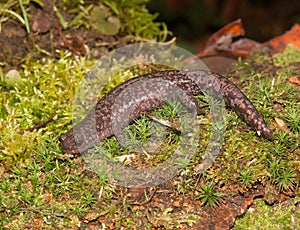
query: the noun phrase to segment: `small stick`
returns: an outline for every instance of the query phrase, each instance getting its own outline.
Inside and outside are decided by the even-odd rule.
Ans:
[[[37,124],[32,127],[25,129],[25,131],[27,131],[31,132],[36,129],[39,129],[45,126],[49,123],[53,121],[54,120],[54,116],[56,115],[53,116],[47,120],[39,124]]]

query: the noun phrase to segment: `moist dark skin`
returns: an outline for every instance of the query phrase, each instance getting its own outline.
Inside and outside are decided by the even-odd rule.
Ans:
[[[261,115],[247,97],[230,81],[221,75],[202,70],[190,70],[186,71],[176,70],[167,70],[143,75],[137,77],[129,80],[121,84],[112,90],[98,101],[96,105],[83,120],[59,138],[63,151],[70,154],[78,154],[85,151],[98,143],[102,140],[114,135],[112,124],[112,111],[118,97],[123,90],[132,85],[141,81],[146,81],[150,79],[157,79],[167,81],[182,89],[187,94],[186,97],[192,97],[205,91],[217,93],[219,91],[225,100],[226,104],[230,107],[252,128],[260,135],[270,140],[274,140],[274,136]],[[149,111],[160,106],[164,101],[144,100],[142,104],[136,106],[134,114],[129,117],[129,121],[131,121],[145,111]],[[122,100],[125,105],[129,103],[134,103],[136,94],[122,96]],[[145,90],[141,86],[135,90]],[[122,121],[113,121],[118,122],[122,125]],[[120,103],[120,108],[123,108]]]

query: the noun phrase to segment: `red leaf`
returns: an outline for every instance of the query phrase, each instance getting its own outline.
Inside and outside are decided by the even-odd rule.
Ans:
[[[218,46],[226,44],[231,44],[234,37],[244,36],[245,34],[245,32],[242,26],[241,19],[236,20],[226,25],[219,30],[215,33],[208,39],[204,48],[204,51],[217,49]]]
[[[270,47],[271,49],[271,53],[272,55],[279,52],[283,52],[286,47],[288,44],[292,44],[297,47],[300,48],[300,25],[298,24],[296,24],[292,27],[293,28],[282,35],[276,37],[264,43],[264,46]]]

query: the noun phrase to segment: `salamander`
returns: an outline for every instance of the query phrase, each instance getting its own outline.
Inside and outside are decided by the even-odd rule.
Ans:
[[[213,92],[217,95],[218,90],[228,106],[232,108],[238,115],[244,121],[260,135],[270,140],[274,140],[274,135],[264,120],[262,116],[257,110],[251,102],[238,87],[222,75],[204,70],[165,70],[138,76],[129,80],[124,82],[99,99],[93,109],[88,113],[84,119],[59,138],[63,151],[70,154],[77,154],[83,152],[97,144],[102,140],[114,135],[114,131],[113,126],[119,125],[111,122],[119,122],[123,126],[124,122],[112,118],[112,112],[122,108],[130,103],[137,105],[128,118],[128,123],[139,116],[142,112],[151,110],[158,107],[165,102],[163,100],[147,98],[147,95],[143,95],[144,99],[136,104],[137,97],[140,97],[139,91],[145,91],[144,87],[149,86],[149,84],[142,84],[130,93],[125,93],[121,97],[122,100],[116,100],[122,93],[125,89],[141,82],[147,82],[150,80],[164,81],[183,90],[187,94],[180,99],[184,105],[194,111],[196,108],[194,104],[194,100],[189,100],[195,95],[199,94],[205,90]],[[158,94],[163,91],[156,90],[154,94]],[[190,101],[190,104],[183,101]],[[157,87],[157,83],[154,87]]]

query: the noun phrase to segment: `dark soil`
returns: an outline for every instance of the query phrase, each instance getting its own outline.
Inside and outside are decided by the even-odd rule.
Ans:
[[[72,27],[69,29],[63,30],[53,10],[53,2],[49,0],[43,2],[46,7],[42,9],[38,6],[34,4],[30,5],[28,13],[35,16],[30,20],[31,29],[30,34],[26,32],[25,26],[17,21],[9,20],[2,24],[2,30],[0,34],[0,63],[2,63],[4,73],[13,68],[19,68],[24,61],[26,57],[32,60],[42,59],[44,57],[58,57],[56,50],[69,50],[75,55],[87,55],[92,58],[97,58],[106,54],[113,49],[123,46],[133,39],[127,37],[111,36],[106,36],[95,30],[82,27],[76,28]],[[65,19],[69,19],[71,16],[67,14],[62,15]]]

